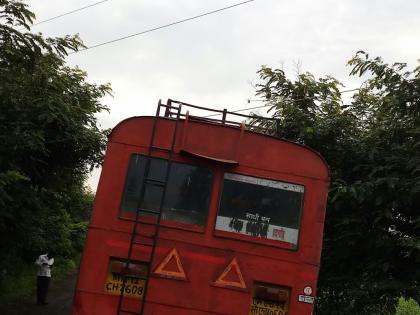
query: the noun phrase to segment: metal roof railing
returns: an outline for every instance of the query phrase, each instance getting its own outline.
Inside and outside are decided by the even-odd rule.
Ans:
[[[166,105],[159,101],[157,116],[169,118],[176,118],[178,107],[197,109],[208,113],[201,116],[188,114],[188,119],[196,121],[207,122],[207,123],[218,124],[236,127],[240,128],[244,123],[247,130],[257,132],[257,133],[272,134],[276,133],[279,127],[279,119],[266,117],[255,115],[247,115],[235,112],[229,111],[226,109],[221,110],[190,104],[184,102],[168,99]],[[273,122],[270,127],[260,126],[256,124],[259,121]],[[179,115],[180,118],[186,118],[188,112],[181,112]],[[244,120],[240,121],[232,120],[229,116],[239,118]],[[160,113],[160,108],[165,108],[164,114]],[[221,115],[221,118],[212,118]]]

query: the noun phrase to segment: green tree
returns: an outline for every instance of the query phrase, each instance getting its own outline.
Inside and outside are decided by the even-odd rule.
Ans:
[[[259,72],[262,81],[257,88],[257,94],[265,98],[273,117],[278,118],[278,129],[258,120],[253,123],[270,127],[272,134],[310,146],[321,153],[330,165],[332,177],[327,212],[317,304],[318,314],[393,314],[399,296],[410,296],[420,301],[419,281],[420,276],[420,213],[420,68],[409,71],[404,63],[386,64],[379,58],[372,59],[365,52],[358,52],[350,61],[351,75],[369,75],[363,85],[353,96],[350,104],[342,104],[341,83],[331,77],[317,79],[309,73],[299,74],[295,81],[288,79],[282,70],[263,67]]]
[[[40,34],[30,33],[30,27],[35,16],[22,1],[0,0],[0,188],[0,270],[8,270],[14,266],[17,260],[32,262],[37,254],[49,248],[55,250],[60,256],[70,256],[80,249],[80,236],[84,230],[83,223],[89,216],[93,194],[84,188],[84,182],[91,169],[101,163],[106,140],[106,131],[98,129],[96,114],[108,108],[101,103],[101,98],[111,92],[109,84],[101,85],[91,84],[86,81],[86,73],[79,69],[66,66],[65,59],[68,53],[84,47],[78,35],[59,38],[47,38]]]

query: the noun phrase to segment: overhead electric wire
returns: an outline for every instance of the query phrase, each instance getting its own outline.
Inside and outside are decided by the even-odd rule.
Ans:
[[[111,40],[90,46],[80,50],[69,53],[69,54],[73,54],[102,46],[120,41],[130,38],[138,36],[172,26],[183,23],[200,18],[223,11],[236,7],[252,2],[257,0],[249,0],[241,2],[235,4],[218,9],[211,11],[180,20],[159,26],[152,28],[136,33],[124,36]]]
[[[358,91],[362,88],[353,88],[355,89],[343,90],[339,91],[339,93],[344,93]],[[268,100],[262,99],[258,100],[254,99],[255,100],[251,99],[247,99],[248,103],[253,102],[264,102]],[[313,98],[307,97],[306,98],[293,100],[294,101],[299,101],[304,100],[311,99]]]
[[[338,92],[343,93],[344,93],[356,91],[358,91],[362,88],[355,88],[353,89],[346,90],[340,91]]]
[[[236,113],[248,110],[257,109],[269,106],[272,106],[270,105],[261,105],[263,106],[258,106],[249,108],[245,108],[229,112],[232,113]],[[217,116],[222,114],[224,113],[216,113],[218,114],[213,114],[205,116],[203,117],[206,118]]]
[[[33,24],[30,26],[32,27],[60,18],[64,16],[69,15],[73,13],[81,11],[86,9],[103,3],[108,1],[110,0],[103,0],[80,8],[55,16],[41,21]]]
[[[272,106],[276,106],[272,104],[265,104],[267,105],[263,105],[249,108],[244,108],[237,110],[231,111],[231,113],[235,113],[244,111],[262,108]],[[298,101],[302,101],[310,99],[311,98],[300,98],[302,99],[289,100],[288,104],[289,103],[292,103]],[[264,102],[268,100],[255,100],[247,99],[248,103],[253,102]],[[361,90],[358,88],[354,88],[356,89],[340,91],[340,93],[350,92],[352,91]],[[216,113],[218,114],[213,114],[205,116],[205,118],[212,117],[223,114],[224,113]],[[344,106],[348,106],[347,104],[343,104]]]

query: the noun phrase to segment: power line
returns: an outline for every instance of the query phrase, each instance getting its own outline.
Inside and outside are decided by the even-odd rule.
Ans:
[[[265,107],[272,106],[271,104],[269,105],[265,105],[259,106],[248,108],[238,110],[234,111],[231,111],[235,113],[238,112],[244,111],[246,110],[250,110],[257,109]]]
[[[238,110],[232,111],[231,112],[231,113],[235,113],[244,111],[262,108],[271,106],[275,106],[272,104],[265,104],[267,105],[263,105],[249,108],[243,108]],[[307,97],[299,99],[292,99],[285,102],[288,103],[293,103],[297,101],[301,101],[310,100],[313,98]],[[253,102],[267,102],[267,100],[263,99],[257,99],[253,100],[251,99],[247,99],[247,101],[248,103]],[[344,93],[348,92],[357,91],[361,89],[359,88],[356,88],[352,89],[339,91],[340,93]],[[205,118],[212,117],[223,114],[221,113],[216,113],[218,114],[213,114],[205,116]],[[343,104],[343,106],[350,106],[347,104]]]
[[[231,113],[235,113],[244,111],[262,108],[272,106],[276,106],[272,104],[265,104],[267,105],[263,105],[249,108],[243,108],[238,110],[232,111],[231,112]],[[285,103],[289,103],[289,104],[297,101],[301,101],[311,99],[309,98],[303,98],[301,99],[291,100],[290,101]],[[248,103],[253,102],[264,102],[268,100],[255,100],[247,99]],[[221,113],[216,113],[218,114],[213,114],[205,116],[205,118],[212,117],[223,114]],[[344,91],[339,91],[342,93],[358,90],[360,90],[361,89],[357,88],[356,89]],[[342,104],[342,106],[351,106],[348,104]]]
[[[31,27],[54,20],[73,13],[81,11],[86,9],[103,3],[108,1],[110,0],[103,0],[80,8],[64,13],[47,19],[41,21],[33,24],[32,23]]]
[[[223,11],[239,6],[255,1],[256,0],[249,0],[238,3],[225,7],[215,10],[207,12],[191,17],[180,20],[167,24],[156,27],[149,29],[136,33],[129,35],[121,37],[108,41],[93,45],[94,46],[87,47],[83,49],[69,53],[69,54],[73,54],[102,46],[120,41],[133,37],[139,36],[148,33],[173,26],[209,15]]]
[[[272,106],[271,103],[270,105],[266,105],[258,106],[250,108],[245,108],[233,111],[230,112],[232,113],[236,113],[248,110],[257,109],[265,107]],[[214,117],[215,116],[223,114],[221,113],[216,113],[218,114],[213,114],[205,116],[204,118]]]
[[[232,111],[230,112],[233,113],[241,112],[243,111],[257,109],[271,106],[275,106],[272,104],[265,104],[267,105],[263,105],[249,108],[243,108],[238,110]],[[287,102],[285,103],[292,103],[298,101],[302,101],[307,100],[312,98],[306,97],[308,98],[296,99],[290,100]],[[264,102],[268,100],[255,100],[247,99],[247,101],[248,103],[253,102]],[[218,114],[213,114],[205,116],[205,118],[221,115],[223,113],[216,113]]]
[[[340,94],[344,93],[358,91],[362,88],[352,88],[354,89],[344,90],[339,91]],[[264,102],[268,100],[262,99],[258,99],[260,100],[255,99],[253,100],[251,99],[247,99],[248,103],[253,102]],[[307,98],[292,100],[294,101],[298,101],[312,99],[311,97],[305,97]]]
[[[356,91],[358,91],[362,88],[355,88],[353,89],[346,90],[340,91],[338,92],[343,93],[344,93]]]

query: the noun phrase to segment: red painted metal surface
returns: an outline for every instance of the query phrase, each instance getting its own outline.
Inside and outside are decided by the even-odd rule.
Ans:
[[[189,121],[186,129],[184,121],[180,121],[173,160],[207,167],[213,171],[213,184],[206,227],[162,221],[153,267],[153,271],[175,247],[186,275],[186,279],[173,279],[155,274],[149,284],[145,315],[167,315],[249,314],[253,282],[276,284],[290,288],[290,298],[289,315],[310,315],[313,309],[313,304],[298,302],[298,296],[303,294],[304,287],[309,286],[315,291],[319,268],[327,192],[329,183],[329,172],[325,161],[315,152],[305,147],[289,142],[231,127],[200,122]],[[115,315],[119,297],[104,293],[104,286],[110,257],[125,258],[129,244],[132,222],[120,218],[119,211],[129,159],[132,153],[147,154],[154,117],[133,117],[122,122],[116,126],[110,136],[83,255],[74,300],[73,315]],[[259,239],[256,243],[247,235],[237,234],[233,237],[221,231],[215,232],[215,224],[224,172],[235,173],[295,183],[306,187],[300,226],[298,247],[292,250],[280,242]],[[213,285],[234,258],[239,266],[246,289]],[[157,146],[169,147],[175,122],[171,119],[159,118],[156,131]],[[150,249],[136,244],[134,248],[134,259],[147,262]],[[155,151],[154,156],[165,158],[168,153]],[[129,301],[133,307],[139,303],[135,298]],[[223,163],[223,161],[234,161],[238,163]],[[188,156],[180,151],[188,151]]]

